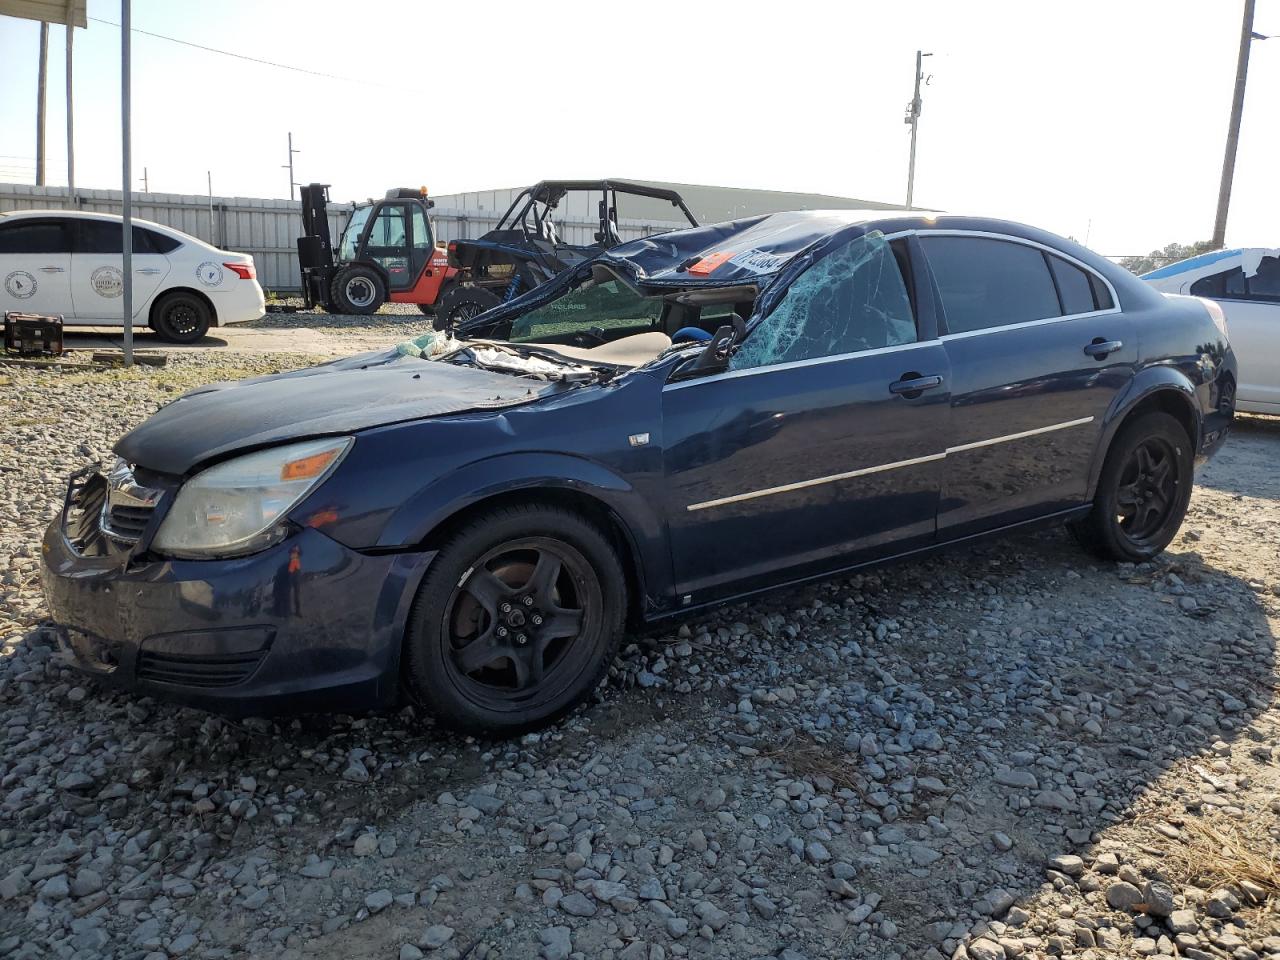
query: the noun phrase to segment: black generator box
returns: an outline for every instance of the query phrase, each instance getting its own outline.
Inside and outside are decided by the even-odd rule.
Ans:
[[[8,312],[4,318],[4,348],[6,353],[25,357],[48,356],[61,356],[63,352],[63,320],[61,316],[55,316]]]

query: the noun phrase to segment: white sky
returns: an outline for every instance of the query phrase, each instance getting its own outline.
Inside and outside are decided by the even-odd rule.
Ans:
[[[901,203],[905,194],[909,128],[902,122],[917,46],[932,52],[920,131],[915,202],[936,208],[1019,219],[1081,240],[1107,256],[1142,253],[1171,241],[1189,242],[1210,237],[1239,37],[1240,0],[1075,0],[1071,3],[907,0],[691,3],[686,0],[417,3],[406,0],[220,0],[218,4],[134,0],[134,27],[340,76],[347,82],[292,73],[134,34],[134,170],[138,190],[145,164],[153,191],[204,193],[209,169],[216,195],[287,196],[286,130],[294,133],[297,180],[331,182],[335,199],[365,198],[393,186],[426,184],[436,194],[525,184],[541,178],[614,176],[817,192]],[[1280,242],[1280,44],[1280,38],[1254,44],[1227,242],[1273,246]],[[76,35],[77,185],[119,188],[119,29],[93,21]],[[0,17],[0,179],[33,182],[38,24]],[[51,184],[65,184],[63,29],[50,35],[48,170]],[[1256,30],[1280,35],[1280,0],[1258,0]],[[89,0],[89,16],[119,22],[119,2]]]

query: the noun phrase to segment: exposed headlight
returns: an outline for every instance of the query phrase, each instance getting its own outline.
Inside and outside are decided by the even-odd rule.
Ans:
[[[152,548],[161,554],[189,558],[238,556],[261,550],[288,535],[283,520],[286,514],[334,470],[354,441],[350,437],[303,442],[267,449],[226,461],[199,473],[181,487],[153,541]]]

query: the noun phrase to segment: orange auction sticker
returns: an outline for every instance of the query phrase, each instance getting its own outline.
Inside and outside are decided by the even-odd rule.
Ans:
[[[733,256],[734,251],[728,250],[726,251],[718,251],[708,255],[689,268],[688,273],[705,275],[709,274]]]

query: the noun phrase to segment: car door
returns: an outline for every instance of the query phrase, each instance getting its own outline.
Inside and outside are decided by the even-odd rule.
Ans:
[[[120,222],[85,218],[72,221],[73,235],[71,263],[71,294],[78,319],[106,324],[123,324],[123,278],[122,227]],[[159,248],[174,242],[140,226],[133,226],[132,234],[133,307],[135,319],[145,316],[153,297],[170,272],[170,260]],[[196,266],[192,264],[192,279],[196,274]]]
[[[940,323],[952,373],[950,430],[938,518],[938,539],[947,540],[1073,507],[1085,502],[1093,460],[1106,411],[1134,374],[1138,348],[1107,280],[1064,253],[1019,238],[960,231],[921,233],[920,241],[938,290]]]
[[[667,516],[677,590],[685,603],[695,603],[788,578],[820,573],[847,564],[852,557],[891,554],[932,542],[948,407],[946,351],[935,338],[931,309],[914,315],[907,277],[910,263],[905,238],[893,247],[879,234],[843,242],[797,277],[775,307],[752,329],[723,372],[666,384],[662,397]]]
[[[388,276],[388,291],[403,291],[411,288],[416,281],[420,268],[416,274],[413,268],[413,252],[409,242],[410,232],[410,211],[408,203],[384,203],[370,224],[365,242],[365,256],[380,265]]]
[[[70,286],[70,238],[66,219],[54,217],[20,218],[0,223],[0,313],[17,312],[57,315],[71,320],[73,313]]]

